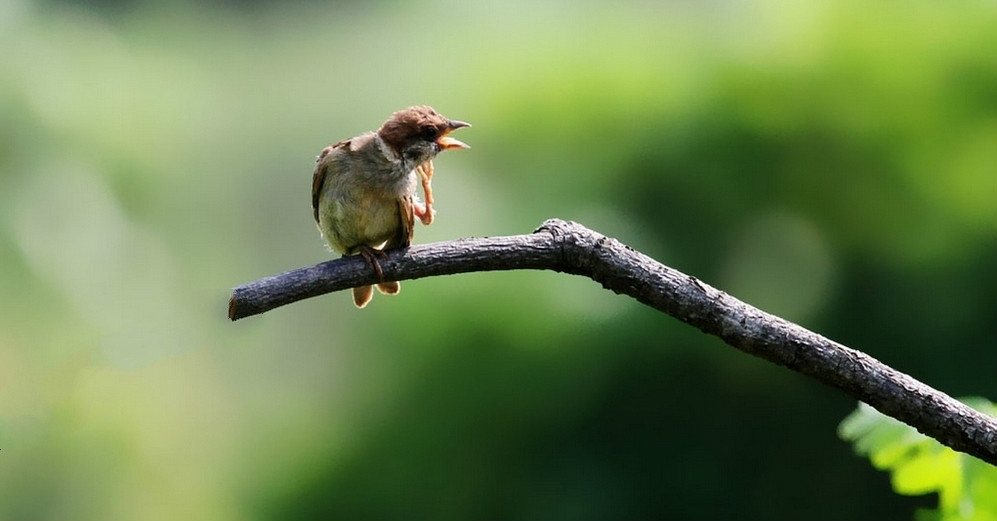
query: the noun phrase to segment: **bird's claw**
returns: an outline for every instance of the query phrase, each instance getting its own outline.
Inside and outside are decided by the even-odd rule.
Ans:
[[[434,166],[432,160],[423,163],[416,167],[416,169],[420,176],[425,198],[425,207],[419,208],[423,205],[416,205],[415,212],[425,226],[429,226],[434,221],[435,211],[431,208],[434,202],[431,185],[431,181],[434,171]]]
[[[416,168],[418,172],[424,181],[429,181],[433,177],[434,171],[434,165],[432,160],[429,160],[417,166]]]
[[[432,225],[436,214],[436,210],[432,208],[427,204],[415,203],[413,206],[414,215],[419,218],[422,223],[426,226]]]
[[[387,255],[384,251],[364,245],[360,247],[359,252],[373,269],[379,280],[384,281],[383,271],[378,262],[377,258],[387,259]]]

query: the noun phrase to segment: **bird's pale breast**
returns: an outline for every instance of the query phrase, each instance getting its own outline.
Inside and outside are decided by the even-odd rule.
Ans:
[[[327,170],[319,201],[318,214],[318,223],[320,231],[332,248],[342,254],[354,254],[359,246],[380,247],[398,231],[401,220],[399,212],[399,199],[414,193],[417,181],[415,171],[403,172],[399,162],[391,161],[386,157],[374,139],[360,141],[357,145],[335,150],[327,159]]]

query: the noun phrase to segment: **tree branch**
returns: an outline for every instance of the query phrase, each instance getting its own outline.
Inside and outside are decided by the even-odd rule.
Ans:
[[[423,245],[392,251],[380,262],[386,280],[403,280],[476,271],[545,269],[588,277],[617,293],[629,295],[641,302],[719,338],[735,348],[786,367],[841,390],[954,449],[997,466],[997,421],[865,354],[832,341],[802,327],[748,305],[696,279],[661,264],[619,242],[572,222],[552,219],[542,224],[533,234],[493,238],[467,239]],[[234,321],[303,299],[378,281],[363,259],[356,255],[269,277],[235,288],[229,304],[229,318]]]

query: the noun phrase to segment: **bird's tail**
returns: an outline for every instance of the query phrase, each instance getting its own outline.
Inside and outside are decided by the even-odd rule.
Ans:
[[[362,309],[371,301],[373,294],[373,286],[368,285],[353,288],[353,297],[355,306]],[[378,283],[376,286],[379,292],[386,295],[397,295],[400,291],[400,282],[393,281]]]
[[[353,300],[356,307],[362,309],[369,303],[373,295],[373,287],[367,284],[366,286],[353,287]]]
[[[383,282],[376,285],[379,292],[386,295],[397,295],[400,291],[400,282],[396,281],[390,281],[388,282]]]

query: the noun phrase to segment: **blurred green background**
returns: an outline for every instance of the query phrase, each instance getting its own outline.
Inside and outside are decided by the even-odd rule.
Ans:
[[[0,520],[440,519],[904,519],[936,499],[894,496],[886,476],[836,438],[836,425],[856,404],[842,393],[743,353],[585,279],[546,272],[480,273],[407,282],[399,298],[378,297],[360,313],[345,292],[312,299],[233,324],[224,317],[231,286],[330,258],[311,218],[310,185],[314,157],[324,145],[377,127],[396,109],[422,103],[475,125],[460,136],[473,150],[447,153],[436,162],[437,223],[416,229],[416,242],[529,232],[549,216],[576,220],[747,301],[859,349],[950,394],[997,397],[997,4],[991,1],[506,2],[42,2],[0,1]]]

